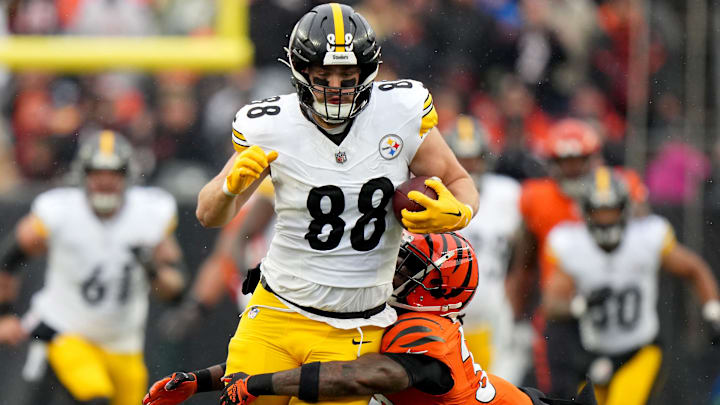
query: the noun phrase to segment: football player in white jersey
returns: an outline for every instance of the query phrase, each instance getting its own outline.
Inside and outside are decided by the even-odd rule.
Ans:
[[[589,376],[596,385],[599,405],[640,405],[646,403],[661,363],[662,355],[656,340],[659,327],[657,308],[658,290],[658,271],[661,267],[673,274],[688,279],[703,304],[702,314],[713,332],[720,333],[720,304],[717,285],[707,264],[698,256],[677,242],[670,224],[663,218],[656,215],[634,218],[630,214],[631,207],[626,186],[618,175],[606,167],[595,169],[580,200],[585,222],[560,224],[550,231],[546,256],[557,269],[552,275],[542,304],[549,317],[559,318],[574,316],[579,317],[581,338],[584,348],[595,355],[596,359],[589,368]]]
[[[421,83],[410,80],[374,83],[380,62],[380,48],[367,21],[347,5],[332,3],[317,6],[301,18],[291,33],[287,54],[296,93],[274,97],[252,103],[239,110],[232,125],[232,138],[236,151],[221,172],[199,192],[197,217],[204,226],[222,226],[230,220],[266,175],[270,174],[275,188],[276,232],[261,268],[264,275],[248,306],[256,308],[244,315],[229,347],[228,372],[266,373],[317,361],[352,359],[364,353],[378,352],[383,328],[395,322],[396,312],[385,303],[391,295],[393,272],[403,226],[415,233],[445,232],[464,228],[476,212],[478,197],[473,182],[435,128],[437,116],[430,93]],[[395,187],[410,178],[411,174],[439,177],[425,182],[440,196],[435,200],[414,191],[408,195],[427,208],[420,212],[403,212],[402,224],[396,220],[389,206]],[[262,401],[287,403],[287,397],[270,397]],[[302,400],[314,400],[313,392],[301,395]],[[357,404],[368,401],[369,397],[359,398]]]
[[[61,383],[78,403],[128,405],[141,403],[147,383],[147,373],[142,354],[150,288],[163,298],[175,298],[184,288],[184,278],[179,269],[181,253],[173,234],[177,221],[176,204],[173,197],[160,189],[130,186],[133,170],[131,145],[115,131],[100,131],[81,143],[75,165],[83,177],[84,187],[57,188],[41,194],[34,200],[30,213],[22,218],[0,254],[0,343],[15,344],[30,336],[46,342],[46,358]],[[21,321],[14,313],[11,305],[17,290],[14,274],[29,256],[47,254],[47,268],[44,287],[33,296],[30,308]]]
[[[453,129],[447,136],[447,142],[460,162],[471,175],[480,193],[479,209],[473,219],[463,232],[474,248],[477,256],[480,279],[477,291],[478,299],[471,301],[464,311],[463,321],[467,343],[477,362],[490,372],[503,378],[516,385],[520,384],[529,365],[532,331],[530,325],[514,324],[513,313],[505,292],[505,280],[512,244],[520,225],[519,201],[520,185],[512,178],[487,172],[487,166],[491,163],[487,132],[483,124],[470,117],[461,115],[457,120]]]

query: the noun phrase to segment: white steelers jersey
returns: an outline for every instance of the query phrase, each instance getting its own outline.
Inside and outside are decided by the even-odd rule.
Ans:
[[[506,379],[519,380],[522,370],[515,371],[511,363],[512,353],[504,348],[509,347],[513,336],[513,316],[511,307],[505,293],[505,278],[509,262],[512,240],[520,225],[521,218],[518,207],[518,203],[521,189],[519,183],[510,177],[493,174],[485,174],[477,181],[480,192],[479,209],[467,227],[459,232],[468,239],[474,249],[478,260],[479,282],[474,298],[463,311],[466,315],[463,321],[465,330],[469,333],[489,328],[492,336],[493,360],[489,368],[496,374]]]
[[[662,256],[674,246],[675,240],[672,228],[666,220],[655,215],[630,220],[625,231],[621,244],[615,251],[608,253],[599,248],[583,223],[564,223],[555,227],[548,236],[551,260],[557,260],[557,265],[574,279],[577,293],[585,297],[589,307],[580,320],[581,337],[584,347],[591,352],[606,355],[622,354],[650,343],[656,338],[659,328],[657,309],[658,277]]]
[[[58,188],[39,195],[32,205],[32,212],[44,225],[48,232],[48,249],[46,278],[43,288],[33,296],[29,317],[45,323],[62,333],[78,334],[113,352],[138,352],[142,350],[144,339],[144,330],[148,308],[149,280],[130,249],[134,247],[155,247],[174,227],[177,220],[175,200],[169,193],[156,188],[131,187],[127,190],[124,203],[119,212],[107,220],[99,219],[88,204],[84,190],[80,188]]]
[[[368,106],[354,120],[346,137],[339,146],[326,137],[313,123],[303,116],[296,93],[274,97],[242,107],[233,123],[233,141],[237,149],[256,144],[267,152],[275,149],[279,157],[270,164],[272,180],[276,194],[275,207],[277,214],[274,237],[261,267],[271,287],[284,287],[282,296],[292,301],[303,299],[293,295],[292,286],[277,284],[278,277],[290,277],[318,285],[349,289],[383,287],[383,295],[373,307],[389,298],[402,227],[392,213],[391,202],[395,187],[410,178],[409,166],[427,132],[438,122],[429,91],[416,81],[375,82]],[[320,309],[350,312],[331,303]]]

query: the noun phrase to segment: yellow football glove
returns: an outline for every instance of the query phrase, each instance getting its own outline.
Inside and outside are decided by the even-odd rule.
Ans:
[[[417,212],[411,212],[406,209],[401,210],[402,223],[408,231],[421,234],[430,233],[439,233],[452,231],[462,229],[468,224],[472,217],[473,213],[471,207],[457,200],[454,196],[444,185],[439,178],[433,177],[425,181],[425,184],[433,189],[437,192],[438,196],[437,200],[431,198],[417,191],[409,191],[408,198],[427,208],[423,211]]]
[[[272,162],[277,158],[278,154],[276,151],[271,151],[266,154],[259,146],[253,145],[243,151],[237,156],[230,172],[227,176],[223,188],[224,193],[229,196],[234,196],[240,194],[250,186],[253,182],[259,178],[261,174],[268,166]]]

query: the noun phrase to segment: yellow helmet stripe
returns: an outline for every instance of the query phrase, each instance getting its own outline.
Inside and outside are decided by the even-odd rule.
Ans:
[[[596,172],[596,186],[598,191],[602,193],[609,192],[611,185],[611,175],[609,169],[606,167],[600,167]]]
[[[460,141],[467,142],[471,142],[473,139],[474,129],[474,125],[473,120],[469,117],[464,115],[457,118],[457,125],[458,137]]]
[[[336,46],[335,51],[338,52],[345,52],[345,46],[344,39],[345,35],[344,26],[344,22],[342,13],[342,9],[338,3],[330,3],[333,15],[333,19],[335,30],[335,42]],[[343,46],[339,46],[340,43]]]
[[[114,132],[109,130],[101,131],[99,142],[99,148],[101,153],[105,155],[112,155],[114,151]]]

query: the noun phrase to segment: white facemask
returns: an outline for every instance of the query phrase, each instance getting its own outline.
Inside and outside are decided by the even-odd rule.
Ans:
[[[322,117],[324,121],[334,124],[341,123],[348,119],[353,105],[352,103],[339,104],[339,105],[332,104],[328,104],[326,110],[326,104],[313,100],[313,106],[314,110]],[[326,117],[326,113],[329,117],[331,118]]]
[[[111,214],[119,208],[122,203],[122,194],[114,193],[104,193],[96,192],[94,193],[89,193],[88,196],[89,202],[92,208],[100,215],[107,215]]]

